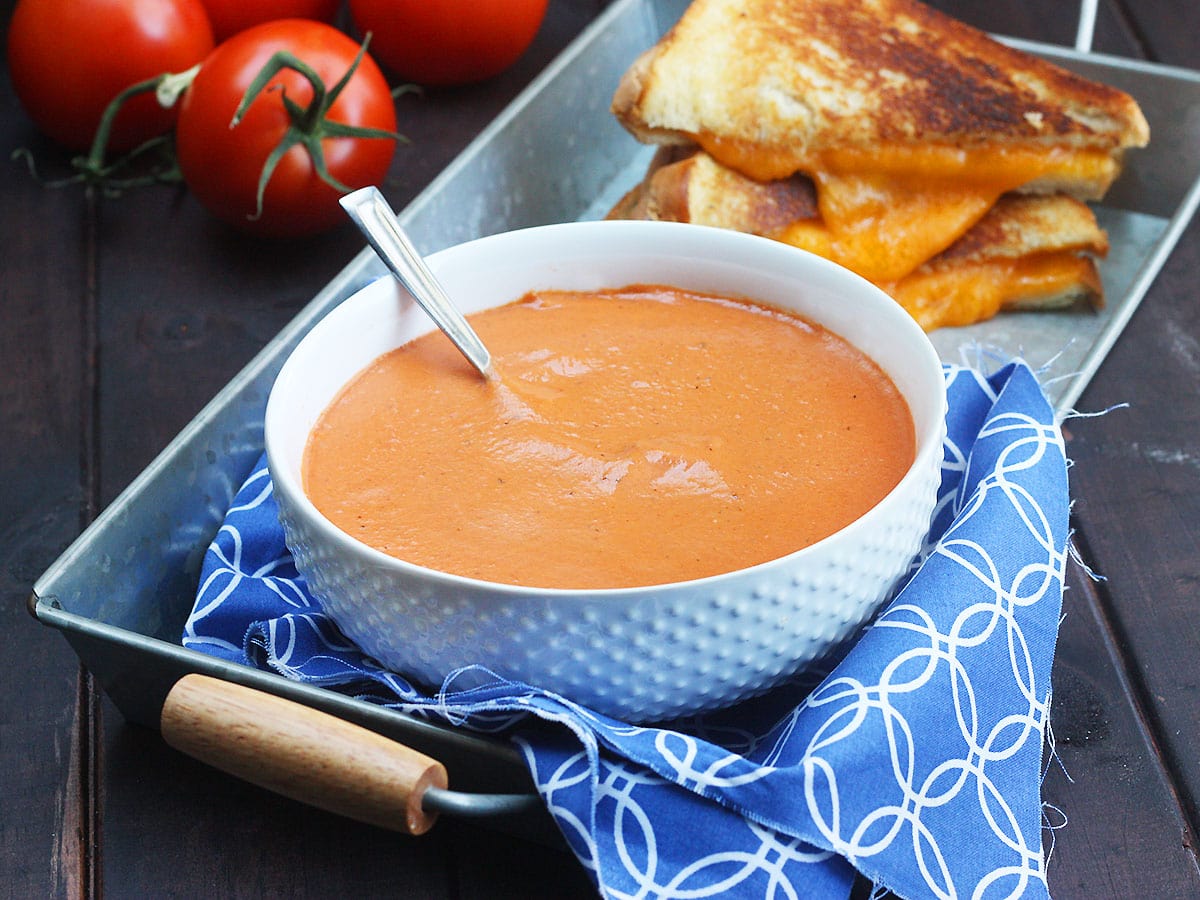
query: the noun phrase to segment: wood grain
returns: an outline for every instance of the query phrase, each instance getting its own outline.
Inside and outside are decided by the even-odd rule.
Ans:
[[[438,817],[423,808],[424,794],[431,787],[448,788],[447,772],[440,762],[373,732],[289,700],[207,676],[190,674],[177,681],[168,694],[162,708],[160,731],[167,744],[230,775],[314,807],[375,826],[414,835],[426,834]]]
[[[86,891],[91,865],[89,800],[90,718],[77,704],[81,680],[78,662],[62,639],[37,625],[25,611],[33,581],[71,541],[93,508],[86,461],[91,451],[91,346],[87,317],[94,299],[89,282],[88,199],[77,193],[44,191],[10,154],[21,146],[61,164],[61,154],[37,136],[16,108],[6,70],[0,72],[0,346],[0,644],[0,844],[0,897],[77,897]],[[3,20],[7,24],[11,4],[4,5]]]
[[[183,190],[154,189],[100,201],[77,190],[44,190],[9,153],[28,146],[49,175],[66,171],[66,155],[40,139],[16,103],[6,71],[0,77],[0,397],[0,854],[0,897],[473,897],[588,896],[594,893],[583,867],[567,854],[447,817],[419,840],[348,820],[235,780],[168,747],[156,733],[124,723],[59,636],[29,620],[24,606],[34,579],[171,438],[363,245],[351,225],[319,240],[281,244],[249,240],[217,226]],[[1053,715],[1058,757],[1048,762],[1044,792],[1057,827],[1048,872],[1055,898],[1200,897],[1195,847],[1200,793],[1197,587],[1200,583],[1200,372],[1200,226],[1193,223],[1078,406],[1087,411],[1128,404],[1102,417],[1067,422],[1077,544],[1085,562],[1105,578],[1095,582],[1073,566],[1057,654]],[[399,98],[400,128],[412,141],[400,148],[385,188],[397,209],[413,198],[604,5],[600,0],[556,0],[536,45],[515,69],[487,85]],[[1099,51],[1200,68],[1200,5],[1171,0],[1101,0],[1094,45]],[[1076,0],[936,0],[936,6],[991,31],[1062,44],[1074,42]],[[6,26],[16,0],[0,0],[0,16]]]

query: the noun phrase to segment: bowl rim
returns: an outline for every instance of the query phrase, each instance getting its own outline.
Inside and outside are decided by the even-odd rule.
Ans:
[[[769,569],[792,564],[806,556],[817,555],[832,542],[853,541],[855,533],[870,528],[914,481],[926,477],[930,466],[941,464],[947,405],[942,362],[928,336],[908,313],[880,288],[845,267],[810,252],[767,238],[704,225],[656,221],[604,220],[530,226],[476,238],[444,248],[426,258],[434,269],[462,253],[471,253],[475,248],[515,240],[533,240],[551,231],[624,228],[630,231],[663,234],[685,230],[690,234],[709,233],[706,239],[727,243],[731,248],[742,242],[751,242],[762,251],[805,257],[805,264],[824,270],[866,294],[875,296],[881,314],[892,317],[888,327],[896,327],[915,343],[917,365],[936,368],[935,384],[940,385],[938,409],[921,433],[914,420],[916,447],[913,461],[894,487],[862,515],[824,538],[782,556],[745,567],[688,580],[612,588],[570,588],[517,585],[458,575],[407,561],[364,543],[335,525],[312,502],[286,465],[274,466],[279,451],[274,447],[272,423],[282,416],[277,386],[286,382],[285,375],[303,345],[319,340],[324,320],[367,292],[389,289],[405,292],[390,274],[384,274],[354,291],[317,322],[289,353],[276,376],[268,396],[264,424],[264,445],[274,492],[281,493],[320,532],[323,539],[357,555],[372,566],[417,578],[436,587],[482,590],[507,600],[578,599],[631,600],[650,592],[698,589],[744,578]],[[829,329],[880,365],[877,360],[851,340]],[[420,334],[432,333],[438,327],[431,322]],[[901,392],[912,413],[910,396]]]

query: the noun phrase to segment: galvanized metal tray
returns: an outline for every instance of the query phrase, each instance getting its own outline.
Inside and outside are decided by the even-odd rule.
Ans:
[[[292,347],[327,311],[385,270],[370,250],[364,250],[198,414],[158,457],[35,583],[29,609],[42,623],[60,630],[127,719],[156,728],[166,693],[184,674],[197,671],[278,694],[371,728],[441,760],[450,772],[452,787],[469,792],[524,792],[532,785],[517,751],[501,741],[430,723],[324,690],[223,662],[179,646],[181,630],[194,598],[201,559],[240,483],[261,453],[264,405],[275,374]],[[637,54],[655,42],[684,10],[687,0],[619,0],[575,40],[400,216],[421,251],[427,253],[477,236],[538,224],[600,217],[641,176],[650,153],[616,124],[608,109],[613,86]],[[1015,41],[1017,46],[1128,92],[1138,99],[1152,127],[1151,147],[1130,155],[1125,173],[1096,212],[1111,238],[1112,253],[1100,268],[1110,302],[1102,311],[1006,314],[973,327],[935,331],[934,340],[945,360],[1022,354],[1034,367],[1051,363],[1047,389],[1061,414],[1068,412],[1142,299],[1200,202],[1200,73],[1086,53],[1090,28],[1086,3],[1076,50]],[[540,812],[505,823],[506,828],[554,841],[548,817]]]

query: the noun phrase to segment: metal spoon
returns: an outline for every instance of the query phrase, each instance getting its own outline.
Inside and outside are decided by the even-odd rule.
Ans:
[[[369,243],[416,301],[483,377],[490,379],[494,377],[490,353],[423,260],[406,234],[389,204],[376,187],[366,187],[347,194],[340,199],[341,205],[365,235]]]

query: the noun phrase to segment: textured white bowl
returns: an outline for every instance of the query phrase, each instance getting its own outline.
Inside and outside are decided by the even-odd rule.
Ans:
[[[533,288],[593,289],[637,283],[656,283],[754,299],[794,310],[849,340],[881,365],[906,398],[914,418],[918,445],[915,462],[897,487],[862,518],[813,546],[749,569],[682,583],[600,591],[533,589],[482,582],[411,565],[366,546],[335,527],[317,511],[302,491],[301,463],[305,442],[316,419],[340,388],[375,357],[433,328],[423,313],[390,277],[371,284],[336,307],[301,341],[281,370],[269,398],[265,423],[266,447],[288,545],[315,595],[346,634],[386,666],[434,689],[459,667],[477,664],[499,675],[544,687],[595,710],[632,722],[659,720],[728,704],[762,692],[811,664],[853,634],[877,610],[918,551],[934,505],[944,436],[945,394],[940,361],[923,331],[885,294],[840,266],[773,241],[724,230],[662,222],[588,222],[531,228],[476,240],[432,255],[429,262],[463,310],[467,313],[514,301]],[[653,548],[653,525],[647,522],[647,548]]]

